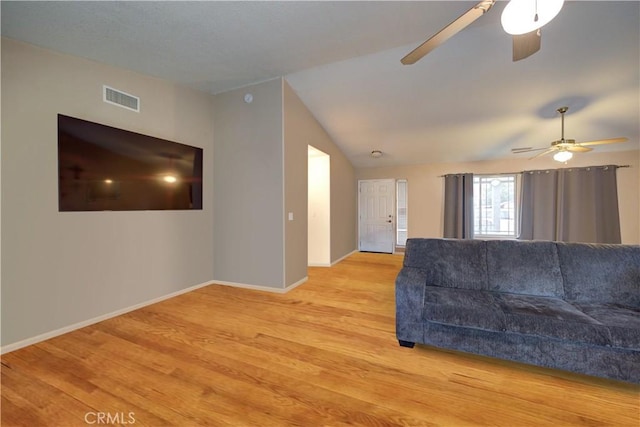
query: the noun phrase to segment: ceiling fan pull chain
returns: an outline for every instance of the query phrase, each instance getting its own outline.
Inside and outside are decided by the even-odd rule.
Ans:
[[[535,0],[535,11],[534,22],[538,22],[539,18],[538,13],[538,4],[537,0]]]

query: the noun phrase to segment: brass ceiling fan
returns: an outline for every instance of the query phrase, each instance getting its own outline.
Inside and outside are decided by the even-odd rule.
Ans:
[[[552,142],[550,147],[538,148],[516,148],[512,149],[512,153],[516,154],[539,151],[542,151],[530,159],[532,159],[555,152],[554,157],[555,161],[565,162],[572,158],[574,152],[582,153],[594,150],[588,146],[626,142],[628,138],[623,137],[591,141],[578,143],[573,139],[565,139],[564,134],[564,115],[568,110],[567,106],[556,109],[561,115],[561,139]]]
[[[552,20],[559,12],[565,0],[511,0],[506,6],[501,17],[502,25],[506,32],[513,35],[513,62],[529,57],[540,49],[541,43],[541,35],[540,28]],[[402,64],[407,65],[413,64],[440,45],[472,23],[491,9],[497,0],[482,0],[466,12],[401,59]]]

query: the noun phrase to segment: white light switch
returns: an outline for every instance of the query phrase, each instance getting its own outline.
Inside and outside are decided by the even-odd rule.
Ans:
[[[288,215],[288,219],[289,221],[293,221],[294,218],[293,213],[294,212],[289,212]]]

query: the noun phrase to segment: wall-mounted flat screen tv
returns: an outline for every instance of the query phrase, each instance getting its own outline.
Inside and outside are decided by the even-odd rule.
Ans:
[[[203,149],[59,114],[58,119],[58,135],[59,211],[87,211],[174,210],[202,209],[202,189]]]

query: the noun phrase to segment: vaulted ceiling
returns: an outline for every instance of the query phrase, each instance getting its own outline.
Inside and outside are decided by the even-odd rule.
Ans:
[[[511,62],[511,40],[499,23],[505,1],[414,65],[404,67],[399,61],[405,54],[474,5],[476,1],[402,2],[398,1],[202,2],[36,2],[2,1],[2,36],[163,78],[215,94],[283,75],[355,167],[478,160],[512,157],[511,147],[544,147],[561,136],[557,107],[570,106],[566,118],[566,136],[581,141],[626,136],[630,142],[598,147],[598,151],[640,149],[640,2],[569,1],[552,22],[542,29],[542,50],[528,59]],[[385,154],[377,160],[368,155],[376,148]]]

